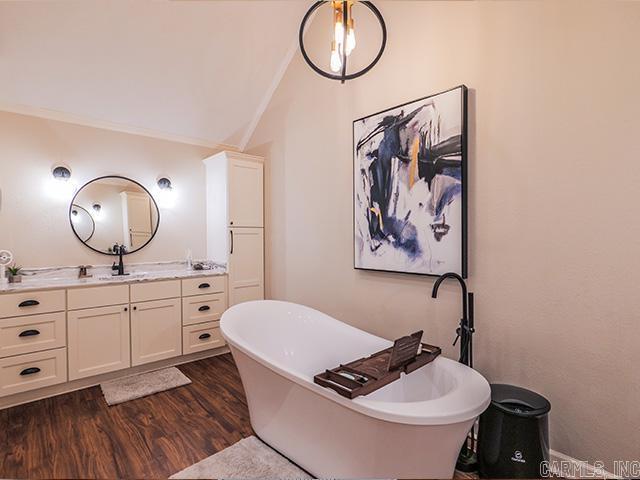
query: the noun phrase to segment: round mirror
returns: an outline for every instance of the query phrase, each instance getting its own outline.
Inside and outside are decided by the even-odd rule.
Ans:
[[[91,239],[95,231],[95,221],[88,211],[80,205],[72,204],[71,209],[70,216],[73,228],[76,234],[81,241],[86,243]]]
[[[115,255],[117,247],[124,246],[125,253],[133,253],[147,245],[156,234],[159,224],[159,212],[156,202],[147,189],[137,182],[121,176],[105,176],[90,181],[79,190],[72,201],[69,210],[70,223],[75,234],[86,246],[100,253]]]

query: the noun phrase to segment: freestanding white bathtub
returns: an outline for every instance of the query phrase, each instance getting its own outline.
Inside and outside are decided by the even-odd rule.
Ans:
[[[391,346],[391,342],[352,327],[320,312],[304,306],[279,301],[259,301],[239,304],[226,311],[221,319],[221,331],[229,345],[239,370],[247,397],[252,427],[262,440],[318,478],[452,478],[459,451],[474,421],[490,403],[490,389],[486,380],[476,371],[454,361],[440,357],[430,364],[369,395],[350,400],[312,382],[315,374]]]

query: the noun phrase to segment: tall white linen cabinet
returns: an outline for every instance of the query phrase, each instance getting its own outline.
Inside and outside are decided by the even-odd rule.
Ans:
[[[205,159],[206,175],[207,257],[212,260],[226,261],[228,269],[229,302],[230,306],[247,301],[264,299],[264,158],[235,152],[224,151]]]

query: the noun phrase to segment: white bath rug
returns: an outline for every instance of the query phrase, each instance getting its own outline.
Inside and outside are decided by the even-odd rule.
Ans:
[[[266,479],[311,479],[312,477],[254,436],[251,436],[173,475],[171,479]]]
[[[102,383],[100,385],[107,404],[111,406],[181,386],[190,384],[191,380],[175,367],[172,367],[117,379]]]

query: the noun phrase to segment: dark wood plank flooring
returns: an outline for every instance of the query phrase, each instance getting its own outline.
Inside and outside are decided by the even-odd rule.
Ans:
[[[238,372],[230,354],[178,366],[193,382],[189,385],[110,407],[105,402],[99,387],[94,387],[0,411],[0,478],[59,479],[152,479],[165,478],[253,434],[244,392]],[[478,478],[456,472],[456,478]]]
[[[252,434],[246,400],[239,376],[231,355],[226,354],[177,367],[192,380],[192,384],[111,407],[106,404],[98,386],[0,411],[0,478],[165,478],[223,449]]]

